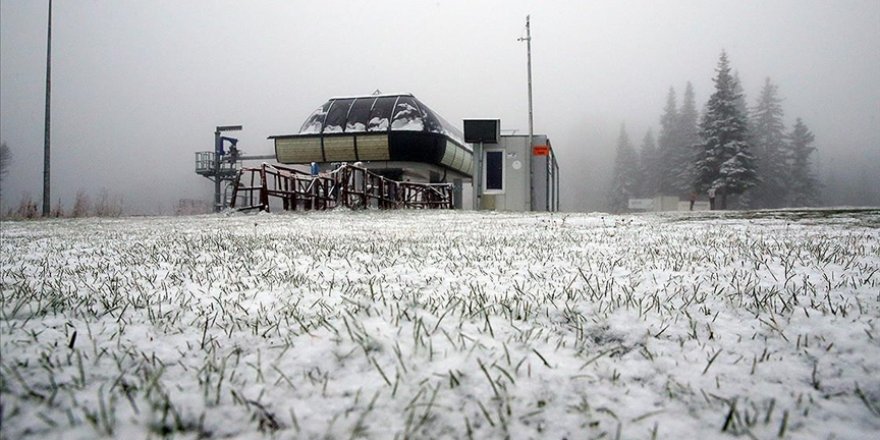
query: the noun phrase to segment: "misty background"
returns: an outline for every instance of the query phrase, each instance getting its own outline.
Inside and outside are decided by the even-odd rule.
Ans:
[[[525,16],[531,13],[535,132],[549,135],[561,166],[561,208],[565,211],[603,211],[618,133],[623,122],[635,143],[652,127],[656,135],[669,86],[681,97],[687,80],[693,83],[699,110],[708,99],[719,54],[725,49],[752,107],[767,76],[778,85],[788,131],[799,116],[815,135],[813,159],[827,205],[880,205],[880,1],[553,1],[256,1],[64,1],[53,4],[52,81],[52,200],[69,210],[79,189],[95,195],[104,189],[123,198],[127,214],[172,213],[179,198],[212,200],[213,183],[194,173],[194,152],[213,150],[213,132],[216,125],[244,124],[238,147],[248,154],[274,154],[267,136],[295,133],[309,114],[331,96],[409,92],[455,125],[470,117],[498,117],[506,130],[528,131],[526,68]],[[0,0],[0,137],[9,147],[13,158],[2,185],[2,211],[17,205],[26,192],[39,204],[42,186],[47,1]]]

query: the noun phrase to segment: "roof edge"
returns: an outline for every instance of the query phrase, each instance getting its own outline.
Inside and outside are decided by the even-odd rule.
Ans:
[[[384,93],[380,94],[357,95],[345,96],[339,96],[329,97],[328,101],[334,100],[351,99],[372,98],[393,97],[406,96],[410,97],[414,97],[412,93]]]

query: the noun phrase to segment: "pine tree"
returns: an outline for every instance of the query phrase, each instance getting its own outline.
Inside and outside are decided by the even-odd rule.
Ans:
[[[735,101],[738,111],[743,115],[748,115],[748,110],[745,93],[742,84],[738,70],[733,74],[734,84],[734,91],[736,95]],[[746,125],[748,130],[749,121],[746,120]]]
[[[786,200],[786,191],[789,183],[788,162],[786,157],[785,130],[783,119],[784,114],[778,94],[778,87],[767,78],[757,102],[751,113],[750,122],[750,138],[756,160],[756,166],[760,177],[760,181],[751,192],[754,206],[760,208],[775,208],[782,207]]]
[[[812,172],[809,157],[816,148],[811,146],[814,140],[814,136],[799,117],[788,137],[789,159],[789,202],[790,206],[802,207],[815,206],[818,202],[819,181]]]
[[[653,132],[650,128],[646,134],[640,147],[639,160],[639,181],[637,195],[640,197],[645,197],[650,198],[654,196],[657,190],[660,180],[658,163],[659,161],[658,152]]]
[[[625,211],[628,207],[628,200],[636,195],[638,180],[638,158],[635,150],[631,144],[624,126],[621,126],[620,134],[618,140],[615,162],[610,190],[608,196],[608,204],[611,212],[620,212]]]
[[[680,194],[688,194],[693,191],[694,171],[693,166],[696,148],[700,141],[698,123],[699,116],[696,108],[694,92],[691,82],[687,82],[683,99],[676,123],[676,145],[672,181],[672,188]]]
[[[751,135],[751,128],[750,121],[748,117],[749,113],[745,92],[740,78],[739,71],[735,71],[733,75],[734,79],[734,91],[737,97],[735,101],[737,109],[741,115],[745,118],[745,128],[747,135],[746,142],[750,147],[752,146]],[[752,191],[753,187],[743,191],[737,201],[737,207],[742,208],[748,208],[753,206],[752,197]],[[761,179],[757,161],[753,161],[756,175],[755,185],[759,184]],[[755,154],[753,146],[751,152],[753,159]]]
[[[674,192],[674,183],[676,156],[678,141],[680,137],[678,134],[678,126],[679,114],[676,99],[676,94],[674,88],[670,87],[667,97],[667,101],[662,115],[660,121],[660,132],[658,140],[658,160],[657,164],[658,168],[659,181],[655,193],[668,194]]]
[[[715,89],[708,102],[700,126],[701,145],[695,160],[695,188],[701,191],[716,190],[716,196],[720,198],[720,209],[727,209],[727,196],[741,194],[756,184],[757,178],[754,158],[747,141],[748,135],[745,115],[738,107],[737,101],[742,96],[736,93],[737,81],[731,74],[729,63],[726,53],[722,51],[714,79]]]

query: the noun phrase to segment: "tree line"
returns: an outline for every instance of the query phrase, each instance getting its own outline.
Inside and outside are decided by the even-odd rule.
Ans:
[[[69,209],[65,209],[60,199],[52,206],[48,217],[53,218],[107,217],[121,217],[124,212],[124,204],[122,196],[111,194],[106,188],[102,188],[94,201],[85,191],[80,190],[76,193],[73,206]],[[23,193],[18,206],[9,208],[0,218],[11,219],[32,219],[41,218],[42,214],[34,200],[29,193]]]
[[[633,147],[625,128],[621,126],[608,200],[609,209],[613,212],[626,211],[630,198],[652,198],[659,195],[677,196],[686,200],[714,194],[717,199],[715,207],[725,210],[729,207],[753,209],[814,206],[819,203],[820,183],[813,170],[810,156],[815,151],[814,136],[800,118],[787,130],[777,85],[767,78],[753,108],[748,108],[740,80],[732,70],[726,53],[722,51],[713,81],[714,89],[701,114],[697,111],[692,84],[688,82],[680,105],[674,89],[670,88],[660,120],[660,132],[656,138],[649,128],[638,151]]]
[[[79,190],[76,194],[73,207],[66,211],[59,198],[50,210],[49,217],[59,218],[64,217],[120,217],[124,211],[123,196],[113,195],[105,188],[101,188],[94,202],[85,191]],[[43,216],[36,202],[29,193],[23,193],[19,203],[16,207],[9,207],[5,213],[0,213],[0,218],[9,219],[34,219]],[[6,142],[0,142],[0,200],[4,197],[3,190],[3,183],[12,161],[12,153]]]

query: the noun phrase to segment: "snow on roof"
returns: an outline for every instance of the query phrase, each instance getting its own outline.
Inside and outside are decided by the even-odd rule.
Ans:
[[[382,94],[331,98],[312,113],[301,126],[299,134],[313,134],[353,132],[371,132],[389,129],[393,131],[421,131],[442,134],[462,145],[465,143],[460,129],[447,121],[411,94]],[[361,103],[370,104],[365,106]]]

